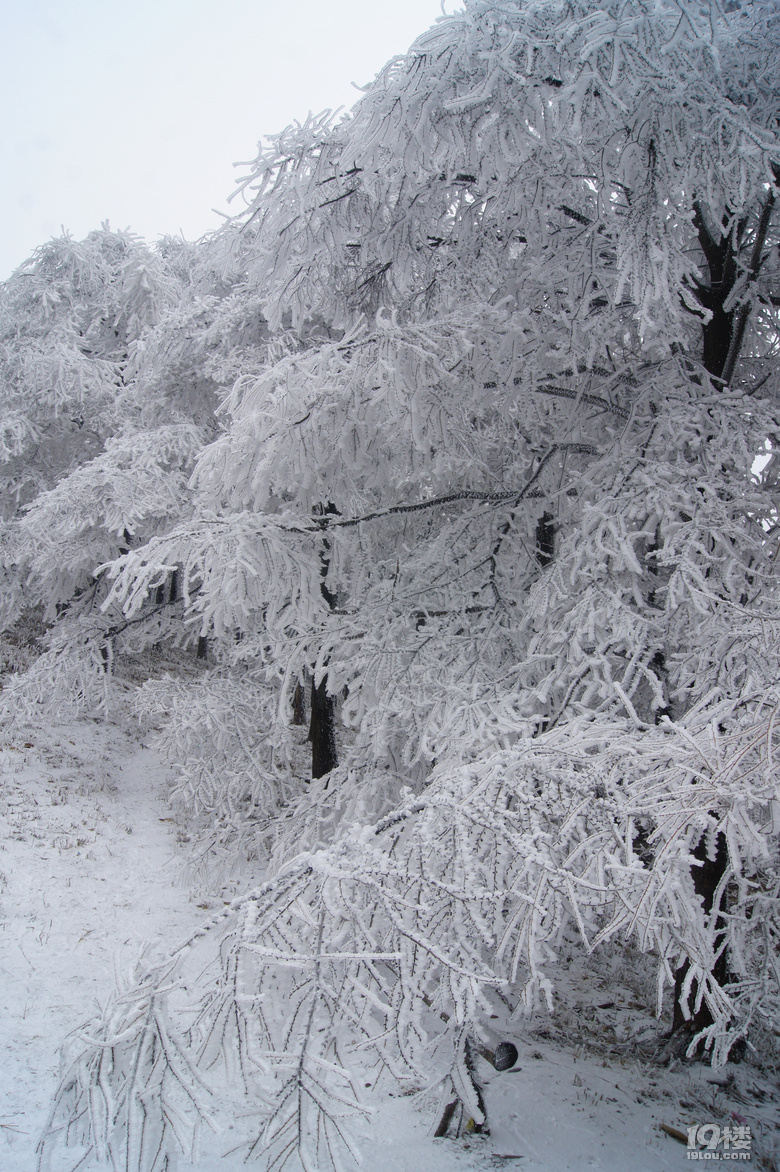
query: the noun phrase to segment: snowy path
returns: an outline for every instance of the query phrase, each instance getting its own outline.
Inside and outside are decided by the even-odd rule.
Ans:
[[[175,831],[162,795],[166,771],[153,751],[143,746],[134,733],[118,725],[81,722],[55,729],[25,729],[0,739],[0,1140],[0,1172],[33,1172],[36,1166],[35,1148],[58,1080],[58,1048],[67,1032],[79,1026],[113,991],[117,967],[122,977],[131,967],[145,941],[165,951],[205,918],[179,878]],[[427,1137],[428,1123],[404,1100],[389,1101],[365,1131],[361,1144],[369,1172],[462,1172],[484,1167],[487,1154]],[[243,1167],[243,1152],[220,1159],[218,1153],[231,1149],[231,1124],[209,1142],[195,1165],[182,1160],[178,1172],[236,1172]]]
[[[0,741],[0,990],[0,1167],[5,1172],[24,1172],[35,1167],[34,1149],[57,1079],[57,1048],[66,1033],[80,1024],[115,987],[115,962],[121,971],[130,969],[144,940],[157,940],[166,945],[186,934],[202,916],[177,880],[174,832],[161,796],[165,771],[154,754],[120,726],[78,723],[52,731],[29,729]]]

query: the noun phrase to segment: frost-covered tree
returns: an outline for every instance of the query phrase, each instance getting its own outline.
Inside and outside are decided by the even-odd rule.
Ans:
[[[157,317],[165,294],[165,280],[154,255],[130,233],[112,232],[106,226],[79,243],[64,235],[43,246],[2,285],[0,326],[2,343],[2,405],[0,452],[4,463],[3,516],[7,517],[41,490],[52,486],[66,470],[96,454],[114,427],[115,403],[126,380],[134,346]]]
[[[106,668],[113,656],[163,641],[186,642],[193,632],[182,624],[174,566],[149,598],[144,614],[128,622],[119,611],[101,611],[106,582],[98,567],[183,520],[190,512],[189,480],[195,455],[220,430],[215,415],[225,350],[235,343],[236,323],[251,312],[243,296],[240,315],[230,308],[231,288],[212,271],[208,247],[167,239],[153,251],[129,234],[101,230],[78,244],[66,237],[44,246],[2,286],[3,342],[2,400],[6,478],[3,499],[3,627],[12,632],[31,608],[38,608],[48,629],[49,651],[29,677],[12,681],[13,705],[29,692],[32,698],[92,705],[105,689]],[[249,340],[244,325],[241,338],[246,362]]]
[[[197,458],[190,517],[112,562],[110,598],[131,620],[174,564],[191,621],[220,646],[221,665],[203,684],[204,709],[218,695],[217,740],[234,712],[246,731],[245,682],[251,680],[263,749],[254,767],[271,816],[248,804],[264,864],[260,885],[171,956],[93,1026],[63,1082],[47,1143],[63,1121],[96,1154],[154,1169],[201,1103],[211,1072],[237,1067],[264,1117],[252,1154],[320,1169],[351,1145],[347,1114],[364,1109],[363,1074],[436,1088],[484,1121],[471,1055],[495,1042],[490,1014],[555,1004],[556,956],[574,935],[587,951],[624,937],[657,960],[659,1010],[667,987],[676,1031],[723,1062],[734,1042],[780,1023],[776,731],[778,663],[776,513],[780,8],[776,3],[468,0],[385,68],[345,120],[315,119],[271,139],[244,184],[249,210],[221,233],[225,272],[256,305],[270,335],[264,350],[233,348],[224,430]],[[193,750],[183,783],[202,810],[220,803],[183,701],[167,735]],[[311,780],[291,775],[289,728],[310,680]],[[181,1003],[197,972],[204,995],[196,1014]],[[245,743],[240,790],[253,776]]]
[[[95,529],[97,511],[111,511],[122,491],[110,473],[89,495],[89,465],[107,463],[103,448],[127,426],[126,399],[140,345],[174,295],[176,283],[155,254],[128,232],[112,232],[105,226],[80,243],[65,236],[41,247],[0,289],[0,456],[4,468],[0,505],[3,529],[3,628],[12,628],[26,609],[42,603],[50,618],[86,590],[94,564],[87,548],[79,555],[73,547],[73,534]],[[128,544],[125,524],[113,524],[114,539],[103,552],[112,557]],[[63,493],[62,487],[70,475],[75,477],[73,493]],[[86,574],[72,571],[78,558],[86,564]]]
[[[123,488],[103,447],[127,428],[126,399],[140,345],[175,294],[176,284],[159,257],[128,232],[111,232],[106,224],[79,243],[66,236],[44,245],[0,287],[0,457],[3,475],[0,493],[0,573],[2,577],[0,625],[5,633],[3,666],[22,666],[29,653],[14,651],[57,618],[63,621],[48,655],[39,661],[24,686],[38,700],[35,675],[50,697],[58,691],[52,677],[63,678],[68,699],[81,696],[81,703],[99,704],[106,696],[102,682],[108,643],[98,630],[109,625],[101,620],[91,624],[96,638],[91,639],[81,625],[76,635],[72,622],[74,605],[84,614],[95,601],[92,553],[101,544],[104,561],[128,547],[128,525],[117,522],[101,540],[95,538],[102,512],[114,520]],[[12,713],[19,698],[17,676],[6,699]],[[128,454],[126,436],[120,461],[127,480]],[[137,515],[142,494],[137,484],[132,491]],[[92,476],[87,470],[94,459],[102,472]],[[62,488],[73,475],[73,492]],[[155,458],[144,453],[147,467]]]

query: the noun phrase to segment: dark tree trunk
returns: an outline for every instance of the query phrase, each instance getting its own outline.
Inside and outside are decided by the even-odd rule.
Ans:
[[[697,298],[711,313],[711,318],[703,327],[702,362],[711,377],[728,385],[733,375],[743,340],[749,305],[726,311],[725,306],[739,276],[737,254],[744,241],[747,222],[742,220],[724,237],[707,225],[700,207],[697,202],[694,206],[694,223],[707,266],[709,281],[697,286]],[[702,835],[692,853],[699,863],[691,869],[694,888],[710,921],[714,918],[716,952],[722,943],[725,926],[723,903],[727,893],[722,889],[717,907],[714,899],[728,868],[729,860],[725,836],[720,832],[716,839],[714,859],[707,858],[706,835]],[[691,965],[686,960],[676,973],[672,1033],[683,1032],[695,1034],[712,1024],[712,1015],[703,999],[698,1011],[686,1020],[681,1009],[682,988]],[[761,211],[747,271],[749,282],[757,275],[775,197],[770,193]],[[722,987],[729,979],[728,951],[724,947],[712,970],[712,976]],[[689,1000],[695,1003],[697,989],[694,981]]]
[[[311,770],[313,779],[323,777],[338,765],[336,749],[335,732],[335,699],[327,694],[327,675],[317,687],[312,678],[311,693],[311,710],[309,730],[309,739],[311,743],[312,757]]]
[[[308,739],[311,743],[312,751],[311,773],[313,779],[323,777],[337,766],[338,762],[336,747],[335,726],[335,698],[329,695],[327,689],[327,674],[317,687],[312,677],[310,719]],[[323,536],[320,557],[321,594],[332,611],[336,606],[336,596],[328,589],[327,578],[330,567],[330,542]],[[338,514],[336,507],[330,502],[325,506],[320,506],[316,511],[323,519],[322,527],[324,532],[327,527],[324,517],[328,514]]]
[[[167,602],[172,603],[178,600],[178,570],[174,570],[171,575],[167,583],[163,582],[156,588],[155,595],[155,605],[162,606]]]
[[[708,858],[706,848],[706,835],[702,835],[692,854],[701,864],[692,868],[692,877],[696,894],[701,897],[704,912],[709,916],[715,915],[715,950],[722,944],[725,922],[721,914],[722,904],[714,908],[715,893],[725,874],[728,866],[728,853],[724,834],[718,833],[716,840],[715,855],[713,859]],[[695,1034],[712,1024],[712,1016],[704,1000],[698,1010],[686,1020],[681,1007],[681,995],[684,982],[691,965],[686,960],[675,974],[675,996],[672,1027],[672,1033],[681,1032]],[[727,949],[723,949],[711,973],[719,985],[724,985],[729,978]],[[689,1001],[695,1001],[696,985],[694,981]]]
[[[305,698],[303,684],[299,681],[295,685],[292,704],[292,721],[294,726],[302,726],[305,722]]]
[[[543,568],[553,561],[555,532],[554,518],[552,513],[545,511],[537,523],[535,533],[535,556],[539,565]]]
[[[708,281],[697,285],[696,292],[698,300],[713,315],[703,328],[702,364],[714,379],[721,379],[730,350],[734,324],[734,308],[726,311],[724,307],[738,277],[737,260],[734,245],[734,231],[725,237],[712,233],[698,204],[695,204],[694,224],[697,230],[700,246],[704,255],[708,271]],[[736,227],[737,249],[743,237],[746,225],[743,221]]]
[[[197,659],[202,660],[206,660],[208,656],[208,640],[207,636],[199,636],[197,644]]]
[[[711,318],[703,327],[702,363],[712,378],[720,380],[729,356],[734,328],[734,310],[725,311],[724,306],[738,276],[733,232],[726,237],[710,231],[700,207],[696,203],[694,221],[708,270],[708,283],[699,284],[696,291],[699,302],[711,312]],[[712,916],[715,893],[728,865],[728,856],[724,835],[718,834],[715,859],[707,859],[704,834],[692,852],[701,865],[694,866],[691,873],[696,894],[701,897],[705,915]],[[690,962],[686,960],[675,973],[675,982],[672,1033],[697,1033],[712,1024],[712,1015],[703,999],[699,1010],[686,1019],[682,1011],[681,996],[684,983],[690,968]],[[712,974],[719,983],[727,979],[728,964],[725,949]],[[743,221],[736,230],[737,248],[744,234],[745,226]],[[697,988],[694,981],[688,1001],[695,1004]]]

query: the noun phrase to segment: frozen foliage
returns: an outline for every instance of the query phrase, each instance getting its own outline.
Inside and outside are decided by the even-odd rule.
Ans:
[[[141,718],[162,728],[157,739],[157,750],[177,769],[178,776],[169,796],[174,804],[188,816],[200,833],[195,865],[206,885],[213,885],[217,876],[222,879],[246,857],[268,859],[277,833],[277,822],[293,790],[293,748],[286,725],[277,719],[278,696],[261,677],[233,668],[195,680],[170,677],[147,681],[138,692],[135,706]]]
[[[105,227],[78,244],[65,237],[41,248],[1,289],[0,415],[25,423],[6,427],[0,550],[4,586],[0,618],[10,640],[28,623],[32,607],[54,625],[46,658],[29,678],[14,680],[10,715],[19,702],[53,709],[89,706],[85,672],[93,671],[92,689],[108,697],[105,675],[113,656],[164,640],[183,643],[193,636],[182,626],[173,566],[144,617],[129,625],[120,613],[100,613],[106,586],[96,568],[182,519],[190,510],[189,479],[197,452],[216,433],[217,386],[208,369],[220,346],[207,333],[224,287],[210,273],[207,256],[182,242],[163,241],[154,253],[128,233],[112,233]],[[46,680],[47,664],[53,669],[47,696],[35,680]],[[208,297],[201,292],[201,283],[218,290]],[[192,345],[193,321],[197,322],[199,343]]]
[[[120,502],[106,510],[101,499],[107,480],[115,481],[110,459],[100,453],[107,441],[122,429],[126,391],[140,343],[174,292],[175,284],[153,253],[128,233],[111,233],[106,226],[79,244],[65,237],[44,246],[3,285],[0,303],[0,455],[3,465],[3,486],[0,503],[3,519],[3,626],[17,622],[22,607],[42,601],[51,613],[91,579],[95,539],[85,532],[98,523],[96,513],[104,512],[104,525],[115,539],[101,545],[105,556],[116,556],[123,544],[123,531],[137,520],[139,501],[126,520]],[[83,535],[86,548],[73,549],[73,542]],[[76,478],[70,491],[69,473]],[[132,491],[138,499],[141,485]],[[122,495],[121,485],[111,491]]]
[[[26,538],[43,600],[98,558],[95,607],[73,618],[75,634],[101,622],[151,641],[156,601],[175,573],[180,640],[208,639],[211,668],[196,689],[170,681],[146,686],[143,703],[170,720],[162,737],[180,768],[179,798],[262,867],[259,886],[137,981],[75,1045],[41,1152],[64,1134],[120,1168],[162,1169],[225,1071],[262,1120],[251,1154],[268,1165],[323,1169],[350,1156],[350,1115],[364,1111],[366,1073],[456,1096],[479,1125],[485,1116],[472,1064],[498,1000],[515,1012],[555,1003],[556,957],[576,937],[585,951],[624,938],[653,956],[682,1047],[723,1062],[736,1041],[779,1030],[778,813],[777,368],[780,8],[773,3],[467,0],[382,72],[346,119],[315,118],[271,138],[241,188],[249,206],[188,266],[188,295],[155,325],[130,393],[139,417],[155,395],[177,405],[178,448],[164,431],[144,461],[130,435],[36,502],[30,515],[57,517],[71,488],[85,501],[130,451],[131,469],[72,531],[72,552],[52,571],[37,533]],[[227,392],[216,422],[181,403],[179,372],[204,393]],[[299,763],[307,715],[313,765],[305,777]],[[131,513],[135,478],[150,502]],[[135,540],[112,550],[121,523]]]
[[[201,1081],[224,1068],[266,1107],[257,1145],[272,1162],[297,1149],[304,1167],[321,1168],[342,1137],[343,1116],[365,1108],[360,1088],[364,1069],[377,1065],[402,1083],[452,1084],[474,1119],[481,1122],[481,1107],[469,1073],[469,1039],[492,1042],[487,1017],[499,993],[531,1002],[538,990],[552,999],[556,946],[573,916],[588,949],[617,933],[631,935],[663,957],[658,989],[683,944],[708,997],[746,1030],[754,1016],[777,1014],[776,860],[767,859],[766,797],[776,791],[769,759],[774,738],[771,715],[724,742],[693,712],[687,729],[657,728],[636,739],[627,760],[619,723],[587,719],[482,758],[476,765],[436,770],[422,796],[408,795],[391,815],[373,825],[354,823],[335,847],[301,855],[264,887],[239,901],[106,1012],[94,1042],[82,1038],[61,1089],[60,1106],[73,1104],[73,1118],[91,1118],[91,1141],[113,1149],[118,1167],[135,1145],[148,1144],[150,1155],[164,1149],[163,1134],[177,1119],[168,1113],[166,1083],[173,1087],[172,1103],[204,1093]],[[726,937],[739,953],[729,995],[709,981],[715,932],[697,912],[689,865],[693,829],[713,834],[721,827],[732,844],[727,882],[737,888]],[[166,1038],[165,998],[202,979],[207,961],[209,992],[198,1012],[185,1010],[186,1044]],[[648,868],[633,851],[631,826],[652,818],[655,864]],[[715,805],[723,812],[716,824],[709,809]],[[203,1077],[188,1065],[197,1056]],[[125,1126],[135,1110],[139,1127]]]

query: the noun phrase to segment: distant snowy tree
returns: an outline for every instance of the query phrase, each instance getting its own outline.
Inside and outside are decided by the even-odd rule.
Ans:
[[[128,232],[112,232],[106,226],[79,243],[66,236],[44,245],[1,286],[0,309],[2,387],[0,452],[5,465],[3,515],[7,516],[42,490],[55,484],[63,472],[98,453],[106,436],[114,431],[116,404],[132,367],[135,346],[158,317],[170,288],[159,261],[149,249]]]
[[[50,704],[62,699],[88,706],[106,685],[100,680],[115,652],[130,651],[161,641],[186,642],[193,632],[182,624],[174,566],[151,595],[144,615],[128,623],[119,612],[100,612],[107,591],[98,567],[187,517],[191,508],[188,482],[196,453],[219,431],[214,412],[220,397],[218,371],[224,340],[213,322],[227,288],[209,268],[208,249],[166,239],[154,252],[127,233],[113,233],[104,228],[78,244],[65,237],[44,247],[3,286],[0,296],[5,327],[2,399],[6,434],[3,553],[6,580],[2,624],[10,631],[29,607],[39,607],[49,628],[50,651],[37,664],[31,677],[12,681],[13,703],[32,687],[33,698],[49,676],[62,687],[48,687]],[[80,680],[69,679],[68,663]],[[92,688],[81,686],[91,673]]]
[[[252,1156],[322,1170],[352,1148],[347,1115],[364,1110],[364,1072],[458,1096],[477,1125],[485,1121],[471,1055],[492,1042],[491,1012],[555,1005],[556,955],[574,934],[586,950],[625,937],[657,959],[659,1006],[671,986],[676,1030],[721,1063],[737,1039],[780,1024],[776,735],[778,655],[777,529],[780,8],[775,2],[467,0],[383,70],[347,119],[313,119],[270,140],[244,185],[249,210],[220,234],[224,276],[263,322],[263,344],[226,348],[224,430],[197,457],[189,515],[108,565],[109,598],[132,622],[170,567],[177,565],[187,617],[216,643],[219,661],[197,700],[215,719],[203,738],[182,698],[166,737],[182,747],[182,786],[198,809],[241,810],[266,864],[261,883],[112,1005],[71,1057],[43,1152],[62,1128],[117,1165],[155,1169],[201,1110],[213,1070],[236,1068],[262,1119]],[[290,728],[310,683],[311,779],[292,777]],[[224,772],[203,767],[209,736],[227,753]],[[180,991],[198,981],[205,994],[197,1012],[184,1009]],[[258,700],[256,739],[248,743],[247,685]]]
[[[86,566],[86,576],[72,573],[73,553],[68,546],[65,530],[93,527],[95,510],[104,504],[105,475],[99,502],[85,499],[85,470],[93,459],[103,460],[104,443],[122,429],[126,391],[132,377],[139,344],[158,319],[175,286],[158,259],[145,245],[127,232],[112,232],[106,226],[79,243],[65,236],[41,247],[0,289],[0,454],[4,471],[0,508],[2,512],[4,580],[2,615],[4,627],[13,626],[23,609],[42,602],[49,612],[71,601],[75,590],[83,591],[96,562]],[[124,525],[115,525],[115,538],[107,556],[115,556],[126,542]],[[77,474],[77,489],[63,505],[61,485],[70,474]],[[53,501],[41,510],[38,505],[50,492],[59,493],[58,516],[51,516]],[[33,566],[36,557],[44,573],[39,584]]]

